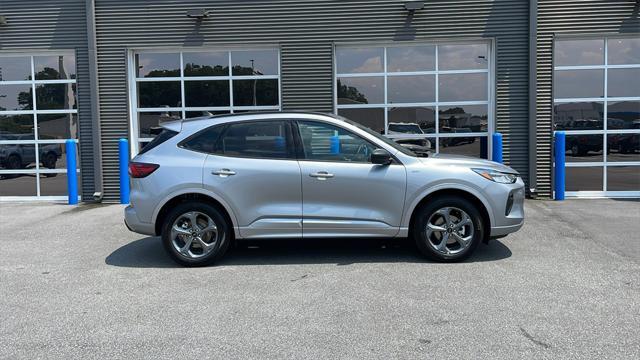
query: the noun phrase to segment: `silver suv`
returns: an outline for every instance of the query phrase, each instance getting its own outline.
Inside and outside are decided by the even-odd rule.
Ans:
[[[524,183],[515,170],[498,163],[474,158],[434,155],[424,158],[369,129],[349,120],[333,115],[314,113],[279,112],[227,115],[169,122],[162,125],[164,130],[133,159],[129,169],[132,180],[131,203],[125,210],[125,223],[130,230],[147,235],[161,235],[164,247],[178,263],[189,266],[209,264],[220,258],[234,239],[368,237],[412,237],[423,254],[440,261],[459,261],[468,257],[480,243],[517,231],[523,224]]]

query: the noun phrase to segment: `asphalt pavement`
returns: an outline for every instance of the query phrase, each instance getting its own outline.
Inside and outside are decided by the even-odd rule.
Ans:
[[[520,232],[481,247],[467,263],[439,264],[422,259],[408,241],[384,241],[372,240],[276,241],[240,244],[217,266],[193,269],[177,267],[164,253],[158,238],[131,233],[123,226],[121,205],[0,204],[0,359],[211,358],[260,358],[283,359],[318,358],[367,359],[379,358],[502,359],[640,359],[640,201],[571,200],[562,202],[534,201],[526,202],[526,224]]]

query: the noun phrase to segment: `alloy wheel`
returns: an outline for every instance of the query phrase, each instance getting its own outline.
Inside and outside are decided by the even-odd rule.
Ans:
[[[432,213],[426,224],[426,236],[428,244],[437,252],[444,255],[454,255],[463,252],[471,245],[474,234],[474,224],[469,215],[464,211],[455,207],[444,207]]]
[[[196,259],[206,256],[216,247],[220,234],[214,220],[206,214],[196,211],[190,211],[177,217],[171,228],[171,242],[174,248],[181,256],[192,259]]]

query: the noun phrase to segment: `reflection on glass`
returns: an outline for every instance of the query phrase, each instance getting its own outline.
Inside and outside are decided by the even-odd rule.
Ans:
[[[75,88],[76,88],[75,84],[72,84],[40,84],[36,86],[36,106],[38,110],[53,109],[72,109],[76,108]]]
[[[26,56],[19,56],[13,57],[0,57],[0,81],[14,81],[29,80],[31,76],[31,62],[30,57]]]
[[[66,153],[64,153],[63,144],[48,144],[38,144],[39,154],[39,159],[41,168],[48,169],[66,169]]]
[[[78,131],[77,114],[38,114],[38,136],[39,140],[68,139],[77,139],[78,135]]]
[[[337,114],[361,124],[379,133],[383,134],[385,129],[384,128],[385,123],[384,118],[384,109],[380,108],[369,108],[365,109],[339,109]]]
[[[388,130],[387,134],[416,134],[435,133],[435,109],[432,107],[396,107],[388,109]]]
[[[451,133],[464,132],[486,132],[488,123],[488,114],[487,105],[468,105],[464,106],[440,106],[439,111],[439,124],[440,132],[447,132]]]
[[[607,97],[640,97],[640,68],[631,68],[629,69],[609,69],[607,76]]]
[[[442,153],[469,156],[478,158],[482,157],[486,158],[486,149],[483,151],[480,137],[441,137],[439,140],[439,152]]]
[[[399,47],[391,47],[387,48],[387,72],[431,71],[435,70],[435,46],[403,46]]]
[[[384,77],[349,77],[347,78],[340,78],[337,80],[338,94],[338,104],[371,104],[384,103]]]
[[[138,113],[139,129],[139,137],[144,138],[148,138],[155,137],[160,130],[159,124],[164,122],[177,120],[181,118],[181,111],[175,111],[171,112],[167,111],[168,112],[144,112]]]
[[[180,82],[163,82],[137,82],[138,92],[137,96],[138,98],[138,106],[143,108],[158,107],[177,107],[181,105],[181,95]]]
[[[469,74],[443,74],[439,75],[439,101],[484,101],[488,100],[488,92],[487,73],[471,73]]]
[[[431,102],[435,101],[435,75],[421,75],[419,76],[389,76],[387,79],[388,83],[387,94],[389,103],[408,103]]]
[[[0,85],[0,111],[29,110],[33,109],[33,102],[31,85]]]
[[[0,169],[9,169],[13,170],[22,169],[30,169],[35,168],[35,144],[0,144],[0,165]],[[17,135],[14,140],[33,140],[33,135]]]
[[[607,191],[640,191],[640,166],[607,166]]]
[[[186,118],[205,117],[213,116],[218,115],[227,114],[230,112],[226,111],[187,111],[185,115]]]
[[[636,133],[612,134],[607,135],[607,144],[609,151],[607,155],[607,161],[640,161],[640,132]]]
[[[49,56],[34,56],[34,68],[36,80],[71,79],[75,79],[76,77],[75,70],[76,72],[75,55],[51,55]]]
[[[603,117],[604,111],[604,104],[600,102],[586,102],[582,103],[562,103],[554,105],[554,124],[556,130],[599,130],[603,129],[604,123]]]
[[[135,55],[136,73],[136,77],[176,77],[180,76],[180,61],[178,53],[140,53]]]
[[[463,45],[440,45],[438,48],[438,64],[439,70],[488,69],[488,48],[487,44],[465,44]]]
[[[16,140],[19,135],[29,134],[33,137],[34,130],[33,115],[27,114],[23,114],[19,115],[0,115],[0,141]]]
[[[629,64],[640,64],[640,37],[630,38],[620,38],[618,39],[608,38],[608,64],[612,65]]]
[[[39,179],[40,181],[40,196],[64,196],[68,195],[67,190],[67,173],[57,173],[55,174],[41,174]],[[79,174],[77,176],[77,180],[79,188],[81,188],[81,180]]]
[[[553,89],[555,98],[573,98],[600,97],[604,97],[604,70],[599,70],[563,70],[554,72]]]
[[[604,65],[604,39],[588,39],[586,40],[559,40],[555,41],[554,56],[554,66],[596,65]]]
[[[229,106],[229,83],[226,79],[219,81],[184,81],[185,93],[185,100],[186,106],[204,107],[209,106]]]
[[[234,51],[231,52],[232,67],[233,66],[232,75],[278,75],[278,55],[277,50],[271,49],[266,50]]]
[[[263,80],[233,80],[233,106],[259,106],[278,105],[279,101],[278,88],[278,81],[275,79],[267,79]]]
[[[566,162],[594,162],[603,161],[603,135],[599,134],[593,135],[583,135],[566,135]]]
[[[0,196],[37,196],[36,183],[36,174],[0,174]],[[0,145],[1,147],[6,145]]]
[[[603,167],[566,167],[565,172],[565,177],[566,183],[565,187],[566,191],[603,191]]]
[[[358,48],[348,48],[338,47],[336,50],[336,57],[337,73],[366,73],[383,72],[383,60],[384,52],[383,48],[366,48],[362,47]]]
[[[608,129],[636,129],[640,132],[640,101],[622,101],[618,102],[608,102],[608,118],[607,123]]]
[[[299,131],[303,146],[305,159],[325,161],[337,161],[369,163],[371,155],[376,148],[373,144],[354,134],[339,127],[324,123],[309,121],[301,121],[298,123]]]
[[[229,67],[228,65],[229,61],[227,52],[183,52],[184,76],[229,76]]]

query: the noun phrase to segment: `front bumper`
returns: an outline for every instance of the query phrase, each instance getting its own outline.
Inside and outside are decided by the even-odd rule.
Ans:
[[[520,177],[514,184],[494,184],[491,188],[490,194],[490,199],[493,211],[493,220],[490,233],[490,237],[501,237],[519,230],[524,225],[524,204],[525,196],[524,183]]]
[[[136,213],[135,209],[132,205],[128,205],[124,211],[124,218],[125,224],[130,231],[146,235],[155,236],[155,228],[154,224],[150,223],[141,222],[138,217]]]

